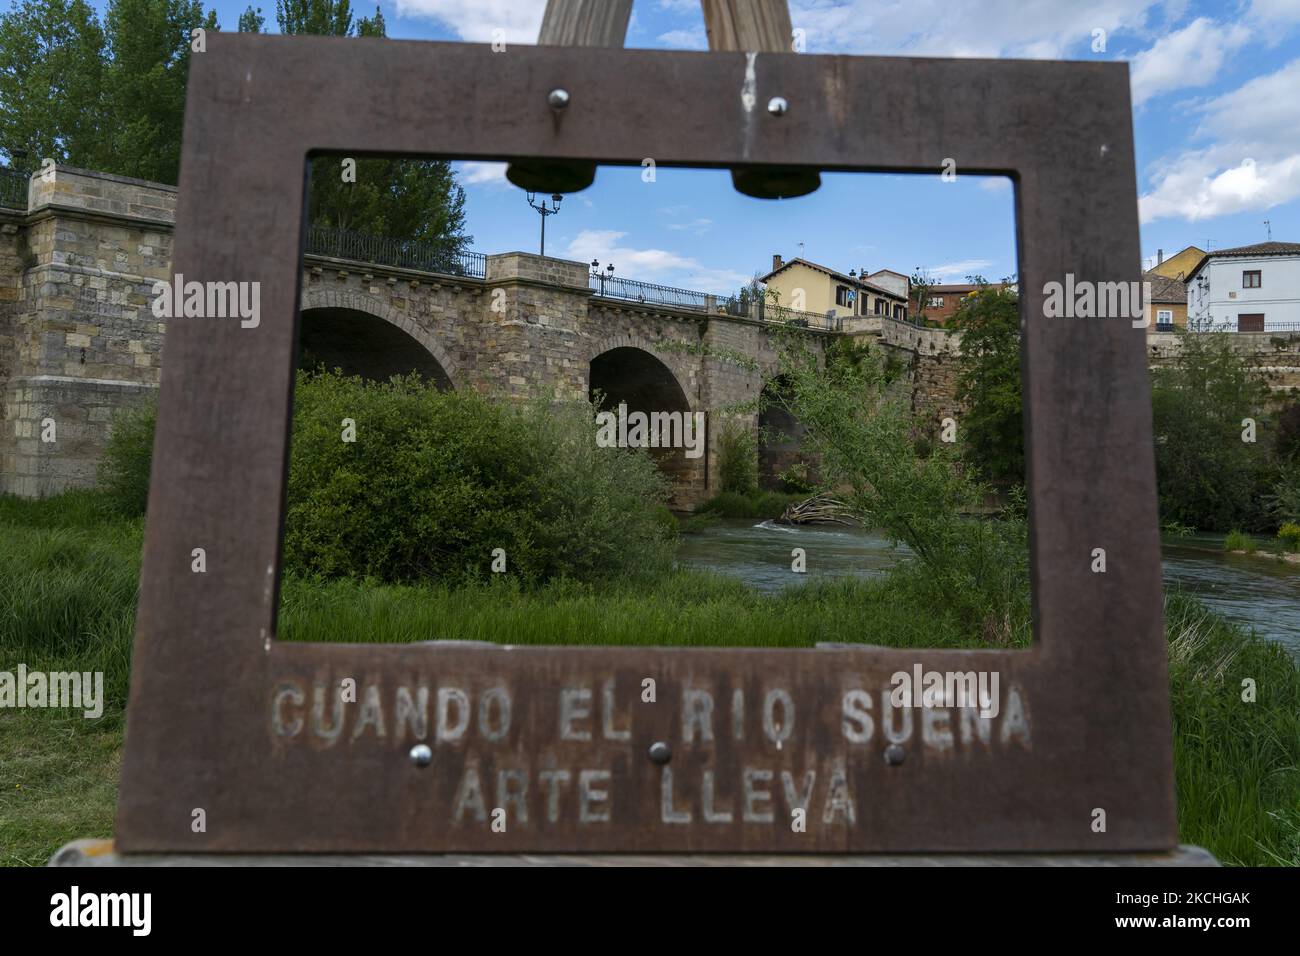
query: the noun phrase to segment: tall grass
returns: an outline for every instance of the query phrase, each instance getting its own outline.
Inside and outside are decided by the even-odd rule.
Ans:
[[[728,578],[681,569],[658,577],[597,585],[558,581],[531,591],[501,580],[462,588],[286,578],[278,629],[285,640],[378,642],[465,639],[520,644],[595,644],[794,647],[845,640],[908,647],[979,646],[979,638],[963,630],[959,615],[930,607],[917,614],[918,596],[927,592],[905,572],[879,580],[846,580],[793,587],[778,595],[761,595]],[[93,495],[68,495],[40,502],[0,500],[0,669],[103,670],[107,700],[104,717],[92,722],[54,710],[0,713],[0,765],[13,785],[0,788],[0,862],[39,865],[62,843],[75,837],[110,834],[137,593],[142,524],[105,515]],[[1185,595],[1173,594],[1166,600],[1180,839],[1206,847],[1226,864],[1300,865],[1300,671],[1280,646],[1252,637]],[[1242,700],[1246,679],[1254,681],[1256,700]],[[1011,643],[1024,644],[1029,634],[1020,628]]]
[[[1185,594],[1173,593],[1164,602],[1169,647],[1175,767],[1181,841],[1203,845],[1226,864],[1300,866],[1300,670],[1279,644],[1250,637]]]
[[[454,639],[525,645],[591,645],[809,647],[819,642],[858,642],[910,647],[984,646],[961,630],[955,619],[918,616],[891,580],[846,579],[796,586],[774,596],[759,594],[735,579],[696,570],[680,570],[654,579],[625,581],[603,587],[560,581],[529,592],[508,581],[463,587],[380,585],[347,581],[317,582],[292,579],[285,581],[278,636],[291,641],[396,642]]]

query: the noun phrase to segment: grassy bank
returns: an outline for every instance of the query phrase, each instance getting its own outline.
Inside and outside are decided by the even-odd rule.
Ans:
[[[720,576],[681,570],[655,578],[598,586],[557,583],[530,593],[504,581],[459,589],[286,579],[279,633],[288,640],[403,641],[453,638],[516,643],[802,646],[852,637],[863,642],[920,647],[975,645],[952,621],[916,614],[922,582],[903,574],[881,581],[849,580],[764,596]],[[33,670],[103,670],[108,704],[100,721],[80,720],[55,711],[0,711],[0,863],[39,865],[67,839],[111,833],[141,539],[141,522],[103,517],[92,495],[71,495],[44,502],[0,501],[0,671],[25,663]],[[1226,863],[1300,865],[1300,673],[1279,647],[1248,637],[1186,597],[1174,597],[1167,607],[1181,838],[1209,848]],[[1241,680],[1256,681],[1257,702],[1241,701]]]

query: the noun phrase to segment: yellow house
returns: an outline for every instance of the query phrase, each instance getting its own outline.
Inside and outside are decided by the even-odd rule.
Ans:
[[[1167,259],[1163,258],[1163,250],[1157,250],[1157,264],[1149,272],[1172,279],[1176,279],[1185,283],[1187,278],[1205,256],[1205,251],[1196,246],[1189,246]],[[1183,316],[1185,321],[1186,312],[1185,302]]]
[[[1148,327],[1148,332],[1169,331],[1175,326],[1185,328],[1187,324],[1187,292],[1186,285],[1182,278],[1169,277],[1151,270],[1143,273],[1143,281],[1150,283],[1150,299],[1151,323]]]
[[[905,319],[908,312],[907,279],[899,274],[903,287],[900,291],[898,282],[890,281],[895,288],[887,287],[883,269],[869,278],[852,270],[847,274],[801,258],[783,261],[780,255],[773,255],[772,271],[760,278],[768,293],[768,300],[781,307],[824,315],[834,315],[842,318],[872,316]]]

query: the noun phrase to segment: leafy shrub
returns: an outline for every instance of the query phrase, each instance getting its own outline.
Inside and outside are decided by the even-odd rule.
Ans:
[[[963,300],[951,323],[962,335],[956,398],[966,408],[962,421],[966,460],[977,468],[993,484],[1005,488],[1025,483],[1025,472],[1020,354],[1020,319],[1017,293],[983,284],[979,291]]]
[[[1286,551],[1293,552],[1300,552],[1300,525],[1292,522],[1286,522],[1280,528],[1277,536],[1281,541]]]
[[[505,549],[506,573],[529,583],[562,577],[592,580],[668,566],[677,523],[665,506],[666,482],[644,451],[598,448],[595,442],[594,409],[585,403],[501,405],[473,393],[439,393],[413,377],[380,384],[332,374],[299,372],[295,397],[284,551],[285,568],[302,574],[400,581],[434,578],[455,582],[490,576],[494,548]],[[104,460],[101,480],[114,511],[143,514],[147,499],[156,407],[152,400],[120,416],[113,429]],[[356,442],[342,442],[342,419],[356,421]]]
[[[506,573],[529,584],[566,577],[589,581],[667,567],[671,561],[672,541],[660,509],[666,497],[666,481],[644,451],[597,447],[594,406],[582,402],[498,404],[472,392],[437,392],[413,376],[380,384],[333,374],[299,373],[296,388],[284,553],[288,568],[325,577],[371,578],[393,582],[435,579],[452,583],[491,578],[495,549],[503,549]],[[342,419],[356,422],[356,442],[341,441]]]
[[[104,500],[110,509],[126,515],[143,515],[147,505],[157,409],[156,396],[152,395],[122,410],[114,418],[99,470],[99,484],[104,493]]]
[[[719,453],[718,475],[721,491],[745,495],[753,494],[758,488],[757,439],[752,430],[736,420],[727,420],[719,437],[718,449]]]
[[[1278,414],[1277,422],[1276,453],[1280,460],[1300,459],[1300,402],[1292,402]]]
[[[1291,522],[1300,522],[1300,457],[1282,463],[1276,480],[1264,497],[1264,504],[1271,516],[1280,524]]]
[[[1013,644],[1029,623],[1028,541],[1022,491],[1013,487],[1012,506],[997,520],[975,520],[965,516],[982,505],[986,490],[961,468],[949,446],[937,445],[925,459],[917,457],[914,437],[920,425],[910,408],[903,381],[888,382],[879,364],[828,362],[823,369],[807,349],[793,348],[781,357],[791,383],[792,405],[804,426],[806,447],[820,458],[827,487],[834,487],[852,515],[868,528],[875,528],[908,545],[918,561],[902,570],[918,607],[941,608],[967,632],[993,644]]]
[[[1237,529],[1233,529],[1225,537],[1224,547],[1225,551],[1244,551],[1251,554],[1258,548],[1255,540],[1249,535]]]
[[[789,504],[804,497],[803,495],[788,495],[773,491],[759,491],[755,490],[747,494],[729,491],[720,492],[701,506],[700,512],[723,518],[778,518]]]
[[[1263,500],[1269,476],[1268,443],[1242,441],[1242,419],[1250,417],[1262,420],[1268,395],[1267,384],[1233,347],[1230,334],[1179,331],[1180,350],[1173,364],[1152,370],[1153,422],[1158,491],[1161,519],[1218,531],[1229,529],[1264,530],[1274,527],[1265,514]]]
[[[812,477],[809,463],[801,460],[794,463],[778,475],[781,491],[793,495],[809,495],[815,490],[816,484]]]

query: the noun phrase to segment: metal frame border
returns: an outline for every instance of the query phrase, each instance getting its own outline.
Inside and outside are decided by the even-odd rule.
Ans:
[[[1168,849],[1177,843],[1150,407],[1143,332],[1123,319],[1044,319],[1044,283],[1073,274],[1077,283],[1141,280],[1128,70],[1125,64],[638,51],[483,45],[218,33],[191,62],[173,268],[190,280],[262,282],[262,324],[247,330],[234,319],[171,319],[167,332],[117,830],[122,851],[688,852],[1099,851]],[[762,163],[846,170],[939,172],[949,156],[959,172],[1009,174],[1016,183],[1036,643],[1030,651],[857,649],[483,648],[449,645],[290,645],[273,640],[304,229],[304,159],[311,150],[356,150],[486,160],[540,157],[715,167]],[[497,750],[466,740],[436,745],[434,769],[416,769],[406,757],[410,739],[291,745],[273,735],[268,704],[284,682],[334,681],[340,678],[514,688],[514,731]],[[852,746],[839,733],[841,692],[878,685],[918,661],[933,670],[994,670],[1025,693],[1033,743],[1001,750],[914,748],[899,767],[885,764],[880,724],[870,745]],[[661,770],[644,757],[651,740],[680,740],[679,687],[741,688],[755,702],[776,685],[788,689],[800,710],[782,751],[758,738],[745,751],[680,747],[672,762],[682,802],[705,768],[731,793],[733,823],[665,824],[658,817]],[[452,791],[464,766],[481,767],[484,781],[514,760],[555,767],[605,767],[613,773],[612,820],[581,824],[573,810],[494,833],[484,824],[449,819]],[[802,766],[842,767],[856,803],[855,823],[824,824],[816,803],[806,833],[740,820],[737,774],[754,761],[799,776]],[[630,743],[559,740],[553,690],[611,685],[620,699],[636,700],[643,675],[657,678],[661,703],[637,710]],[[545,100],[555,86],[570,91],[572,104],[558,115]],[[190,572],[193,547],[206,548],[207,574]],[[780,118],[762,108],[776,94],[790,103]],[[1093,548],[1106,549],[1106,573],[1091,572]],[[192,832],[193,809],[205,809],[206,832]],[[1106,810],[1106,831],[1093,832],[1095,808]]]

